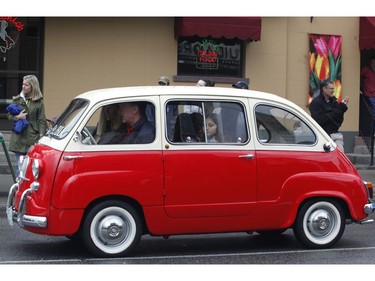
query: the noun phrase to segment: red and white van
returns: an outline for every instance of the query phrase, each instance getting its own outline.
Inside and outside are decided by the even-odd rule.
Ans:
[[[292,227],[296,237],[306,248],[325,248],[333,246],[341,237],[348,222],[364,223],[373,221],[367,217],[374,209],[372,184],[364,181],[345,155],[311,117],[305,111],[286,99],[267,93],[229,88],[207,87],[158,86],[105,89],[88,92],[78,96],[72,101],[45,136],[31,148],[20,164],[20,177],[10,189],[7,204],[7,215],[10,224],[16,223],[26,230],[35,233],[81,239],[94,256],[113,257],[127,255],[136,246],[142,235],[165,236],[183,234],[238,232],[257,232],[261,234],[279,234]],[[101,112],[110,105],[121,108],[124,103],[144,105],[144,116],[153,127],[153,135],[147,142],[119,144],[103,142],[97,135]],[[216,125],[222,136],[211,143],[207,127],[210,114],[216,115]],[[110,132],[110,138],[126,133],[122,126]]]

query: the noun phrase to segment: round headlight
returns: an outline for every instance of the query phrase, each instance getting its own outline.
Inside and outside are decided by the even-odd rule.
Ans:
[[[34,159],[32,165],[32,173],[34,178],[37,179],[39,178],[40,174],[40,168],[39,161],[38,159]]]

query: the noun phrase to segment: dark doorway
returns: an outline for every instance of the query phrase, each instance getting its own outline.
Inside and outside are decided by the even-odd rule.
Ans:
[[[44,19],[35,17],[28,18],[6,17],[0,17],[0,131],[11,130],[13,124],[7,119],[6,106],[12,102],[12,97],[18,95],[21,90],[23,77],[29,74],[33,74],[37,76],[39,80],[41,88],[43,84],[43,63],[44,35]]]

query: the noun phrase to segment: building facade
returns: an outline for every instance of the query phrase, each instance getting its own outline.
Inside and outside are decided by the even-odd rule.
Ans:
[[[359,45],[360,37],[360,17],[257,17],[253,23],[242,23],[253,29],[242,30],[241,24],[231,27],[227,20],[220,25],[206,22],[190,23],[181,26],[178,18],[167,17],[78,17],[15,18],[2,17],[2,34],[8,34],[13,41],[3,46],[0,53],[0,98],[0,119],[5,119],[5,106],[21,89],[22,77],[29,73],[38,75],[45,99],[47,117],[58,116],[72,98],[85,91],[100,88],[145,85],[156,85],[160,75],[169,76],[172,85],[194,85],[201,78],[211,79],[216,83],[215,87],[230,87],[235,81],[242,80],[249,81],[250,89],[270,92],[293,101],[308,112],[310,60],[309,34],[336,35],[341,37],[341,79],[342,95],[350,100],[341,131],[354,134],[358,133],[361,54],[369,50],[362,51]],[[192,65],[197,66],[188,48],[200,48],[200,70],[195,69]],[[0,122],[0,130],[8,129],[9,121]],[[218,68],[217,60],[218,53],[221,57],[222,69]],[[207,27],[211,24],[217,27],[213,30]],[[222,59],[225,51],[226,59]],[[216,69],[213,75],[212,69]]]

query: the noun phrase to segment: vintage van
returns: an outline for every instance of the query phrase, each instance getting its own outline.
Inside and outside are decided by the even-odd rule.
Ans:
[[[140,240],[142,235],[165,236],[184,234],[238,232],[256,232],[260,234],[280,234],[289,228],[293,229],[295,237],[307,248],[328,248],[339,241],[347,223],[362,223],[373,222],[368,216],[374,209],[372,183],[364,181],[346,156],[312,118],[303,110],[288,100],[268,93],[219,87],[150,86],[106,89],[87,92],[74,98],[51,128],[20,162],[20,174],[16,182],[10,189],[7,202],[7,217],[11,225],[15,222],[24,229],[33,233],[65,237],[82,241],[93,255],[99,257],[115,257],[129,254]],[[102,119],[109,106],[118,111],[106,120]],[[138,114],[142,119],[141,126],[131,118]],[[216,126],[218,137],[212,138],[212,129]],[[124,142],[135,131],[139,135]],[[148,130],[141,132],[143,124],[147,124]],[[142,133],[148,137],[139,138]]]

